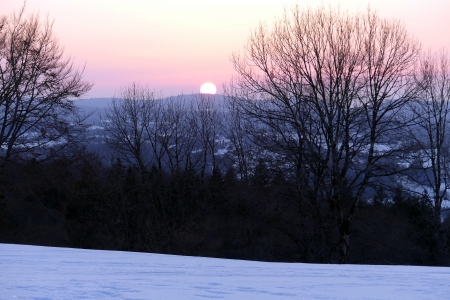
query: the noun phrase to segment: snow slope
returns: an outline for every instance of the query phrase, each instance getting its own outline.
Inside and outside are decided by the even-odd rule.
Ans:
[[[0,299],[206,299],[450,299],[450,268],[403,266],[329,265],[272,263],[140,253],[73,249],[4,244],[0,244]]]

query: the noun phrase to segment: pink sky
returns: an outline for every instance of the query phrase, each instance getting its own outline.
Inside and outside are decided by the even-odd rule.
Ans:
[[[50,19],[54,20],[54,32],[65,49],[66,53],[74,59],[75,65],[85,66],[84,78],[95,84],[87,97],[112,97],[116,91],[134,81],[145,84],[168,96],[183,93],[198,92],[201,84],[207,81],[213,82],[218,88],[218,93],[222,93],[222,84],[230,79],[234,72],[229,58],[232,53],[241,51],[251,29],[258,25],[259,20],[270,23],[281,14],[285,5],[296,4],[314,6],[322,3],[335,5],[340,4],[341,8],[352,11],[365,9],[368,4],[381,15],[387,17],[394,17],[403,21],[411,34],[415,35],[422,43],[424,49],[438,50],[445,47],[450,51],[450,0],[376,0],[372,1],[358,0],[276,0],[126,0],[27,0],[27,13],[39,12],[43,18],[48,14]],[[0,10],[2,14],[9,14],[20,9],[23,2],[19,0],[0,0]]]

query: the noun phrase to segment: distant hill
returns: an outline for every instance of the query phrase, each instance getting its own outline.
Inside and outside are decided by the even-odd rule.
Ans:
[[[90,99],[73,100],[76,106],[80,108],[107,108],[110,104],[114,98],[88,98]],[[183,95],[179,95],[166,97],[164,99],[168,100],[172,100],[175,98],[183,98],[187,100],[191,99],[194,100],[202,94],[182,94]],[[218,105],[222,104],[227,97],[223,95],[219,94],[213,95],[205,94],[201,96],[205,96],[216,101]]]
[[[75,105],[79,107],[88,107],[103,108],[107,108],[110,103],[112,102],[113,98],[90,98],[88,99],[74,100]]]

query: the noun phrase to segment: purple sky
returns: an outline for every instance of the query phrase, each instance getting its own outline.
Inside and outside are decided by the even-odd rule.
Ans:
[[[65,49],[66,54],[72,57],[76,65],[85,67],[84,78],[96,84],[86,97],[111,97],[120,88],[134,81],[151,86],[155,90],[167,95],[198,92],[201,84],[208,81],[217,85],[218,93],[222,93],[222,84],[229,80],[234,73],[229,57],[232,53],[241,51],[251,29],[257,26],[259,21],[271,22],[282,13],[284,6],[294,4],[314,6],[321,4],[339,6],[350,11],[365,10],[368,4],[382,16],[390,18],[394,17],[403,21],[411,34],[415,35],[422,43],[424,49],[438,50],[442,48],[450,49],[450,0],[380,0],[376,1],[354,0],[276,0],[232,0],[224,1],[202,0],[76,0],[28,0],[26,13],[39,12],[43,18],[47,14],[54,23],[54,32]],[[23,1],[0,0],[1,14],[9,14],[22,7]]]

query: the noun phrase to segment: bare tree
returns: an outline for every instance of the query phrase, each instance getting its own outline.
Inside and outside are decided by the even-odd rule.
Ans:
[[[0,143],[1,155],[7,158],[12,155],[39,148],[44,145],[57,142],[64,143],[71,139],[72,129],[79,124],[76,119],[70,120],[78,112],[70,99],[77,98],[89,91],[92,85],[82,80],[82,71],[76,70],[73,66],[72,61],[64,56],[64,52],[52,30],[52,24],[48,19],[42,22],[38,15],[25,16],[25,6],[18,13],[2,18],[0,26]]]
[[[103,122],[105,129],[110,135],[108,142],[112,147],[128,164],[135,165],[141,173],[145,173],[151,162],[148,128],[152,122],[153,110],[156,104],[154,93],[146,86],[142,86],[133,82],[130,86],[121,89],[117,98],[113,99],[112,104],[105,113]]]
[[[384,20],[368,9],[366,14],[353,15],[329,8],[304,9],[294,6],[277,21],[271,30],[263,23],[250,35],[243,54],[233,54],[232,61],[238,74],[231,83],[228,93],[249,125],[248,130],[255,144],[273,153],[279,164],[291,170],[297,186],[300,203],[307,203],[315,210],[321,232],[329,242],[333,240],[333,226],[337,226],[339,233],[338,244],[339,262],[345,263],[347,259],[351,224],[361,197],[373,177],[385,175],[386,170],[382,167],[391,151],[377,151],[377,145],[388,142],[388,134],[398,127],[396,115],[414,94],[412,70],[421,46],[408,35],[402,24],[394,20]],[[328,207],[329,213],[323,214],[323,207]],[[320,233],[312,232],[312,237]]]
[[[104,116],[104,125],[110,136],[109,143],[119,156],[124,159],[127,164],[135,165],[142,173],[153,165],[160,171],[168,172],[172,174],[178,171],[184,171],[188,170],[200,173],[203,179],[209,164],[213,169],[217,164],[216,158],[217,144],[217,138],[221,130],[221,115],[208,96],[204,95],[197,95],[187,96],[183,95],[165,98],[155,96],[148,86],[142,86],[134,83],[120,91],[118,97],[114,100]]]
[[[443,52],[437,54],[433,54],[429,53],[423,57],[420,63],[416,79],[420,92],[420,98],[411,104],[411,109],[414,115],[414,121],[408,129],[411,138],[413,139],[415,148],[415,158],[420,160],[420,170],[413,170],[414,172],[423,171],[425,176],[425,180],[421,180],[416,176],[414,176],[416,182],[422,184],[425,188],[431,187],[433,198],[435,221],[434,219],[436,234],[440,232],[442,203],[446,199],[448,190],[450,187],[450,141],[448,137],[449,132],[450,112],[450,60],[447,53]]]
[[[195,152],[200,154],[199,160],[200,175],[203,180],[209,165],[211,170],[219,167],[219,163],[217,159],[216,153],[218,149],[218,139],[223,130],[222,114],[219,110],[220,106],[216,103],[216,98],[214,95],[200,94],[196,94],[193,99],[194,103],[194,110],[193,112],[197,130],[196,135],[197,144]]]
[[[249,178],[249,174],[251,150],[251,143],[249,137],[246,132],[246,124],[240,113],[239,108],[233,98],[227,98],[224,109],[225,109],[225,116],[223,121],[226,132],[224,133],[231,143],[231,147],[229,155],[231,154],[231,159],[236,166],[240,181],[248,182]]]
[[[164,163],[167,153],[167,148],[163,146],[167,144],[170,137],[166,132],[167,127],[167,123],[165,119],[165,109],[164,100],[160,96],[152,106],[150,113],[150,122],[146,124],[143,124],[150,144],[153,158],[153,162],[152,162],[159,172],[161,172],[165,166]]]
[[[343,224],[350,224],[357,205],[371,180],[375,178],[394,174],[399,171],[395,163],[397,157],[402,156],[402,147],[399,142],[402,131],[412,119],[405,118],[402,112],[408,103],[416,99],[418,91],[414,79],[414,69],[419,57],[421,49],[420,43],[408,33],[403,23],[394,19],[390,20],[382,18],[368,8],[366,13],[362,16],[363,40],[362,51],[363,55],[362,68],[362,88],[358,95],[357,106],[362,115],[362,125],[357,125],[358,135],[363,135],[365,139],[355,150],[359,152],[365,148],[362,164],[360,155],[354,157],[360,161],[355,168],[356,175],[350,185],[357,187],[355,196],[350,210],[343,219]],[[341,253],[346,251],[350,234],[350,225],[345,233],[341,231]]]
[[[161,144],[167,157],[164,161],[166,164],[167,170],[171,173],[190,169],[195,170],[198,166],[198,161],[194,159],[192,155],[196,145],[196,139],[197,125],[193,116],[194,103],[188,100],[183,94],[179,96],[164,99],[162,103],[162,122],[159,133]]]

